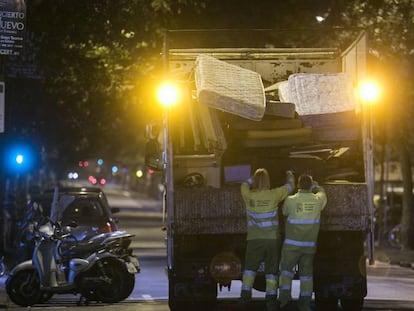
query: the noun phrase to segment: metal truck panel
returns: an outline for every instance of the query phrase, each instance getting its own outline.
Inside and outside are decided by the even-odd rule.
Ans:
[[[221,184],[221,178],[220,159],[212,154],[208,155],[186,155],[176,156],[174,159],[174,182],[177,184],[183,184],[185,177],[195,173],[202,174],[204,181],[204,186],[219,188]]]
[[[214,234],[237,233],[246,233],[246,218],[244,205],[241,196],[239,187],[235,187],[223,188],[219,189],[215,188],[207,187],[196,189],[189,189],[178,187],[175,188],[174,234]]]
[[[364,231],[368,229],[368,216],[369,218],[367,199],[367,185],[363,183],[340,183],[334,183],[324,184],[323,186],[326,192],[328,199],[327,205],[322,213],[321,222],[321,230],[330,231]]]
[[[289,75],[293,73],[336,73],[342,71],[342,62],[338,50],[334,49],[235,49],[204,49],[182,50],[169,50],[169,67],[174,69],[173,74],[190,75],[194,68],[196,59],[198,55],[203,54],[209,55],[226,62],[232,65],[236,65],[242,68],[257,72],[262,78],[265,87],[272,84],[288,79]]]
[[[239,233],[246,233],[246,220],[244,203],[242,199],[239,186],[233,186],[219,189],[208,187],[193,189],[178,187],[175,189],[174,233],[179,234],[216,234]],[[368,214],[367,203],[367,186],[363,183],[353,183],[336,182],[324,184],[323,186],[327,194],[328,202],[321,216],[321,230],[346,231],[363,231],[367,229]]]

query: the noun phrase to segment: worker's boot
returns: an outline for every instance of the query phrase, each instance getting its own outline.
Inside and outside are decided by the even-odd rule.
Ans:
[[[277,298],[277,296],[275,295],[266,295],[265,299],[266,303],[266,311],[278,311],[279,309]]]
[[[298,311],[298,309],[295,303],[296,302],[290,301],[288,303],[282,306],[283,305],[281,305],[279,310],[282,311]]]
[[[310,305],[311,301],[311,297],[305,297],[301,296],[298,301],[297,304],[297,309],[300,311],[311,311]]]
[[[248,307],[251,300],[252,294],[252,292],[250,291],[242,290],[241,293],[241,297],[240,297],[238,302],[237,311],[247,311],[249,310]]]

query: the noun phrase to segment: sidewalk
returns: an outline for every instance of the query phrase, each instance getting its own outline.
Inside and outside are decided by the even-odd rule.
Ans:
[[[402,250],[394,248],[388,247],[379,246],[375,246],[374,255],[375,260],[385,263],[388,263],[392,265],[400,265],[398,266],[414,269],[414,250]]]

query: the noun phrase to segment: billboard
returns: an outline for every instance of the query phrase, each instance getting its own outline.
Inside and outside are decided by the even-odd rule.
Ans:
[[[20,55],[20,53],[23,48],[26,17],[26,5],[25,0],[0,0],[0,55]]]

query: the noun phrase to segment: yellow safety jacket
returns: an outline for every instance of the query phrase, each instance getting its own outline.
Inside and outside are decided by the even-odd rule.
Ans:
[[[247,240],[258,239],[275,239],[279,237],[278,208],[278,204],[287,197],[292,187],[288,184],[277,188],[266,190],[251,190],[247,183],[243,183],[241,186],[241,193],[246,207],[247,225]]]
[[[284,243],[284,247],[293,248],[308,253],[313,253],[316,249],[316,245],[320,224],[320,215],[327,202],[327,198],[325,192],[322,187],[318,187],[318,193],[313,193],[308,190],[304,190],[300,189],[297,193],[288,197],[283,204],[283,215],[287,216],[286,225],[286,231]]]

